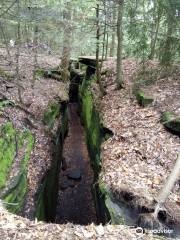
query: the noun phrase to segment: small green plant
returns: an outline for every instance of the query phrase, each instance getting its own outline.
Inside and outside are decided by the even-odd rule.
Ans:
[[[15,103],[13,101],[9,100],[3,100],[5,101],[0,101],[0,109],[2,109],[7,106],[12,105],[10,106],[15,106]]]

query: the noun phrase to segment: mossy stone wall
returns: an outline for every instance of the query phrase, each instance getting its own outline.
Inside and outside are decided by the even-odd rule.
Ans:
[[[46,174],[41,184],[37,193],[36,204],[36,210],[35,217],[39,220],[44,220],[49,222],[53,222],[55,220],[56,206],[57,197],[58,191],[59,173],[62,162],[62,154],[64,139],[68,130],[68,120],[67,107],[65,103],[61,108],[61,125],[58,131],[54,140],[55,146],[54,145],[53,155],[53,159],[51,164],[51,168],[49,170]],[[54,115],[52,115],[53,119]]]
[[[91,74],[89,73],[89,69],[87,68],[86,76],[83,81],[79,91],[79,102],[82,121],[85,127],[86,133],[86,139],[90,157],[92,162],[92,164],[94,171],[94,179],[93,194],[99,223],[103,223],[104,224],[110,221],[114,224],[123,224],[123,219],[121,215],[119,210],[118,205],[113,202],[113,198],[107,186],[103,183],[101,183],[101,175],[103,174],[101,171],[101,145],[104,140],[113,135],[113,134],[110,130],[103,127],[99,113],[96,108],[94,102],[93,93],[91,90],[91,84],[95,81],[95,77],[93,73]]]
[[[22,133],[15,129],[11,122],[7,122],[7,123],[3,125],[0,131],[1,132],[0,145],[0,170],[1,168],[0,175],[0,185],[1,191],[6,186],[7,191],[3,192],[1,197],[5,203],[7,209],[13,213],[19,213],[22,209],[24,203],[25,197],[27,190],[27,166],[34,143],[34,138],[30,131],[26,130]],[[24,152],[24,156],[21,160],[17,175],[15,176],[7,187],[6,184],[13,163],[17,154],[22,148]]]

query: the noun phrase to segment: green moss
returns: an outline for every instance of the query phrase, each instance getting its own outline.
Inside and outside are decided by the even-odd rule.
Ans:
[[[81,107],[81,116],[85,127],[86,133],[87,144],[90,157],[93,166],[95,177],[95,183],[93,187],[93,194],[95,202],[97,214],[99,222],[103,222],[104,224],[110,221],[114,224],[123,224],[124,222],[120,209],[117,204],[112,201],[112,197],[109,190],[108,190],[107,186],[99,181],[99,174],[101,170],[101,144],[108,135],[112,137],[112,133],[105,131],[102,126],[100,117],[99,113],[96,108],[93,101],[93,95],[90,89],[90,85],[96,80],[92,75],[88,80],[86,75],[83,81],[82,85],[79,90],[79,95]]]
[[[91,93],[90,90],[86,89],[86,91],[84,88],[84,91],[82,95],[82,116],[86,131],[87,143],[90,156],[91,159],[93,159],[92,163],[97,171],[100,171],[97,169],[100,169],[100,148],[103,137],[101,133],[101,127],[99,115],[93,105],[93,98]]]
[[[0,108],[1,110],[5,107],[10,105],[13,106],[16,104],[12,101],[10,100],[3,100],[5,101],[0,101]]]
[[[36,204],[36,216],[38,220],[54,221],[54,219],[56,208],[56,203],[58,191],[58,181],[61,162],[63,145],[64,139],[68,129],[68,116],[66,104],[65,106],[61,108],[61,117],[62,115],[61,122],[61,126],[56,135],[54,150],[54,155],[51,167],[46,174],[40,188],[38,189],[37,196],[35,200]]]
[[[114,224],[123,224],[121,225],[125,224],[125,221],[121,213],[121,211],[118,205],[111,200],[111,198],[107,195],[106,194],[105,204],[109,212],[111,219],[111,223]]]
[[[7,204],[7,209],[12,212],[14,213],[18,213],[22,208],[24,203],[25,197],[25,195],[27,191],[27,184],[28,186],[27,179],[27,166],[30,155],[33,148],[34,141],[34,137],[33,136],[29,130],[26,130],[22,133],[18,133],[14,130],[16,133],[16,139],[18,143],[18,150],[19,150],[25,146],[25,153],[21,162],[19,174],[15,176],[8,189],[3,196],[3,200],[8,203]],[[16,143],[13,143],[13,146],[16,147]]]
[[[37,195],[38,196],[36,200],[36,209],[35,216],[39,221],[44,220],[46,219],[45,208],[44,192],[46,184],[46,181],[44,181],[40,186],[38,190]]]
[[[166,128],[170,129],[170,130],[175,132],[179,134],[180,134],[180,117],[175,115],[173,112],[164,112],[161,117],[161,121]]]
[[[47,125],[48,125],[49,128],[53,128],[56,118],[59,116],[60,108],[58,103],[56,102],[51,102],[49,106],[48,105],[48,109],[44,114],[43,118],[43,122]]]
[[[28,172],[24,171],[19,174],[19,175],[15,177],[14,182],[14,183],[12,186],[6,193],[3,197],[4,202],[6,202],[7,203],[6,208],[13,213],[18,213],[22,208],[24,203],[25,197],[25,195],[27,191],[27,173]]]
[[[147,106],[151,104],[152,102],[153,104],[154,99],[152,97],[148,96],[146,96],[142,90],[138,90],[135,95],[136,95],[137,100],[140,106],[146,107]]]
[[[44,75],[45,70],[40,68],[39,68],[35,70],[34,75],[36,77],[43,77]]]
[[[15,138],[16,132],[14,128],[13,127],[12,123],[8,122],[1,127],[0,132],[0,189],[4,187],[11,168],[16,152],[16,147]]]

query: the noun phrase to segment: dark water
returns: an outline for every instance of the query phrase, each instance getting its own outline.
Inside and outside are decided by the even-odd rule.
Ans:
[[[93,222],[96,223],[97,221],[95,208],[92,193],[91,191],[93,182],[93,170],[92,170],[85,139],[85,132],[81,124],[80,119],[77,113],[77,103],[70,103],[68,107],[69,119],[69,130],[68,135],[65,141],[63,153],[67,167],[65,171],[61,170],[60,174],[58,200],[56,215],[56,222],[61,224],[68,222],[85,225],[89,224]],[[71,173],[75,170],[76,173],[81,175],[79,179],[69,178],[67,173]]]

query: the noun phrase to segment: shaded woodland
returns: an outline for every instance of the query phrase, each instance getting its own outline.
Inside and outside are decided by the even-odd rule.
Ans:
[[[44,239],[117,239],[179,239],[180,233],[180,65],[180,0],[48,0],[1,0],[0,5],[0,238],[9,239]]]

